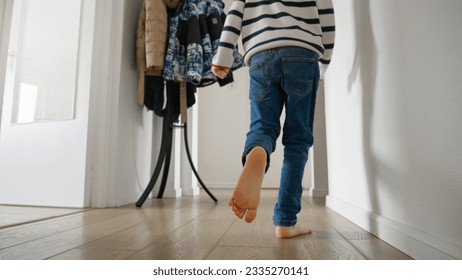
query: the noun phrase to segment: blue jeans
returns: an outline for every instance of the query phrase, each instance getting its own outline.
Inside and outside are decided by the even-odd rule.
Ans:
[[[281,174],[278,199],[274,209],[273,223],[277,226],[294,226],[297,222],[297,214],[301,211],[302,181],[305,167],[308,157],[308,152],[313,143],[313,124],[316,96],[319,80],[319,68],[317,54],[306,49],[295,47],[284,47],[260,52],[252,57],[249,70],[250,76],[250,110],[251,116],[250,129],[247,135],[245,147],[242,159],[244,164],[247,155],[253,147],[260,146],[266,150],[268,157],[267,169],[269,168],[270,156],[275,150],[276,142],[281,130],[280,117],[285,106],[285,118],[283,129],[282,143],[284,147],[284,159]]]

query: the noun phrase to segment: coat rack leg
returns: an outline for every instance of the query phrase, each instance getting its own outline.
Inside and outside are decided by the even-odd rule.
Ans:
[[[166,140],[167,135],[165,133],[165,128],[162,137],[162,141],[158,159],[157,164],[154,171],[149,183],[142,195],[136,204],[137,207],[141,207],[149,195],[152,191],[160,173],[165,160],[165,158],[167,154],[167,146],[168,144]]]
[[[200,177],[193,163],[189,148],[187,129],[187,114],[186,97],[187,99],[186,90],[186,83],[180,83],[180,108],[181,120],[183,124],[182,126],[177,126],[173,125],[173,116],[174,114],[172,101],[171,103],[167,97],[167,111],[163,121],[162,141],[157,164],[147,187],[136,204],[137,207],[141,207],[149,195],[151,193],[163,167],[164,167],[163,177],[157,198],[162,198],[164,193],[168,177],[172,151],[173,135],[173,127],[180,127],[184,129],[184,139],[187,156],[192,170],[202,187],[215,203],[218,201],[216,198],[207,188]]]
[[[184,141],[186,152],[190,166],[192,170],[202,187],[215,203],[218,201],[214,195],[210,192],[200,177],[194,165],[190,151],[189,147],[187,129],[187,124],[185,123],[182,125],[175,125],[172,127],[180,128],[184,129]]]
[[[212,199],[216,204],[218,201],[214,195],[210,192],[201,179],[193,163],[189,148],[187,130],[187,125],[185,122],[183,125],[184,132],[185,146],[187,155],[191,168],[193,171],[196,177],[200,183],[202,187],[206,192]]]
[[[172,145],[173,139],[172,134],[173,132],[171,127],[169,127],[167,139],[166,152],[164,167],[163,177],[162,180],[158,193],[157,198],[162,198],[164,193],[169,173],[170,167],[171,158],[172,150]]]
[[[172,145],[173,135],[173,131],[171,125],[173,121],[173,112],[172,103],[167,98],[167,108],[166,115],[163,120],[162,135],[161,146],[157,163],[154,171],[149,183],[147,187],[140,198],[136,204],[137,207],[141,207],[149,195],[151,193],[163,167],[164,169],[163,177],[159,191],[157,197],[162,198],[168,176],[170,161]]]
[[[218,201],[215,197],[207,188],[201,179],[193,163],[189,148],[187,129],[187,119],[188,121],[187,112],[187,87],[185,82],[181,82],[180,85],[180,107],[181,121],[183,125],[182,127],[184,130],[184,138],[186,151],[189,163],[196,177],[200,183],[202,187],[212,199],[215,203]]]

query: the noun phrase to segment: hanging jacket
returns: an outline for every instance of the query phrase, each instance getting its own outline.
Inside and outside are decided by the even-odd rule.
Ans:
[[[167,8],[176,8],[179,6],[180,0],[144,0],[139,14],[136,35],[136,51],[138,71],[139,76],[137,100],[140,105],[144,105],[145,83],[145,75],[154,76],[162,76],[162,72],[164,65],[165,52],[167,41],[168,21]]]
[[[163,74],[164,79],[172,81],[181,81],[189,83],[199,87],[203,86],[207,86],[217,82],[217,77],[212,73],[211,69],[212,59],[218,48],[220,37],[224,22],[224,5],[221,0],[183,0],[176,13],[170,20],[169,25],[168,41]],[[236,47],[234,54],[235,58],[232,70],[235,70],[243,66],[243,60]],[[218,80],[222,86],[228,82]],[[233,81],[232,78],[227,81]]]

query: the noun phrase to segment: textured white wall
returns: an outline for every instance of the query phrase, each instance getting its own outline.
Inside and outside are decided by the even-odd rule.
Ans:
[[[337,25],[337,39],[333,63],[326,78],[326,108],[329,172],[329,195],[327,201],[329,206],[415,258],[462,258],[462,203],[462,125],[462,82],[460,78],[462,55],[462,17],[462,2],[453,0],[435,1],[426,0],[390,1],[370,0],[334,0]]]
[[[147,185],[151,175],[153,136],[153,118],[152,113],[141,107],[136,103],[137,79],[135,48],[135,37],[137,20],[142,1],[118,0],[116,1],[98,1],[96,19],[93,70],[89,142],[89,154],[87,182],[87,194],[90,207],[106,207],[119,206],[137,201]]]
[[[115,149],[117,156],[116,160],[115,189],[116,204],[119,205],[130,203],[139,198],[140,194],[146,187],[151,176],[151,171],[152,165],[157,159],[157,149],[153,145],[153,129],[155,129],[155,134],[160,136],[161,132],[161,121],[155,124],[159,125],[153,125],[153,113],[139,106],[136,101],[136,94],[138,78],[135,52],[135,40],[137,21],[142,1],[125,0],[122,13],[123,21],[121,28],[121,51],[119,89],[117,117],[117,146]]]

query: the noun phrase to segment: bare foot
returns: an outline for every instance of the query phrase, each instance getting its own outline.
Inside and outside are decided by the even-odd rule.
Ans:
[[[307,228],[302,228],[295,226],[287,227],[281,226],[277,226],[276,229],[276,237],[282,239],[286,239],[301,235],[309,234],[311,233],[311,229]]]
[[[249,223],[253,221],[256,217],[257,208],[258,208],[260,200],[260,191],[265,171],[267,154],[264,148],[260,147],[254,147],[247,156],[247,159],[239,179],[232,196],[229,201],[229,205],[237,217],[241,219],[245,217],[245,221]]]

